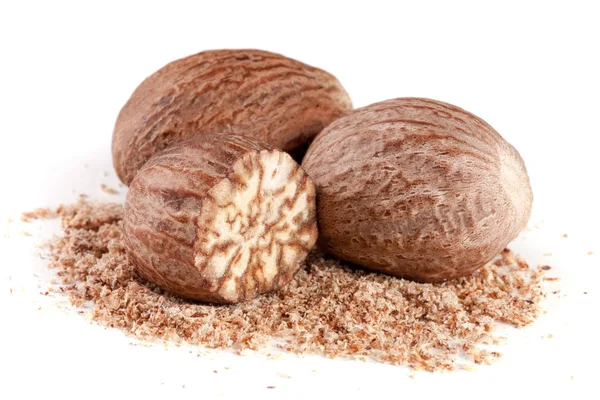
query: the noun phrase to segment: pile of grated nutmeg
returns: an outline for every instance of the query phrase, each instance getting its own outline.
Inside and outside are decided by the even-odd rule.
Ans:
[[[140,339],[160,339],[207,347],[238,351],[276,346],[288,352],[363,359],[427,370],[451,370],[494,361],[502,354],[489,350],[489,345],[499,344],[503,338],[493,332],[501,322],[521,328],[532,323],[541,312],[540,304],[545,296],[542,286],[544,269],[531,267],[507,249],[493,261],[468,277],[440,284],[418,283],[357,269],[313,251],[291,283],[279,291],[237,305],[214,305],[190,302],[171,295],[138,277],[126,257],[122,239],[121,223],[123,210],[121,204],[80,202],[54,210],[42,209],[22,216],[26,219],[61,217],[64,234],[45,244],[51,267],[55,269],[58,283],[49,290],[66,294],[73,306],[87,311],[92,319],[103,325],[117,328]]]

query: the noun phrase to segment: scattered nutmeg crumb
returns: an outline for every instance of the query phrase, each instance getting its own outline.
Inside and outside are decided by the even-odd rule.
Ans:
[[[543,265],[545,266],[541,266],[541,269],[545,271],[550,270],[551,268],[551,266],[547,265]]]
[[[587,255],[592,255],[593,253],[594,252],[591,251],[587,252]]]
[[[566,233],[565,233],[560,236],[563,238],[568,238],[568,234]]]
[[[586,291],[584,291],[583,294],[586,295],[589,293]]]
[[[56,212],[48,208],[39,208],[29,212],[24,212],[21,216],[21,221],[28,222],[32,220],[54,218],[58,216]]]
[[[277,387],[273,386],[267,386],[267,389],[274,389]]]
[[[110,187],[105,184],[101,184],[100,187],[102,191],[109,194],[114,195],[118,194],[118,191]]]
[[[122,205],[109,203],[89,203],[82,199],[78,203],[59,207],[57,212],[62,220],[63,235],[48,242],[45,248],[58,282],[57,295],[66,295],[77,311],[84,311],[95,321],[107,327],[115,327],[142,340],[184,341],[191,345],[234,350],[257,350],[272,345],[296,354],[319,354],[330,358],[341,357],[373,361],[431,371],[460,369],[458,361],[464,355],[472,363],[488,364],[500,357],[500,353],[485,350],[483,342],[494,342],[494,331],[500,322],[519,327],[531,324],[542,312],[544,269],[527,267],[508,249],[470,276],[438,284],[424,284],[357,269],[313,251],[290,284],[277,291],[244,303],[222,306],[187,301],[163,291],[139,278],[126,258],[122,233]]]

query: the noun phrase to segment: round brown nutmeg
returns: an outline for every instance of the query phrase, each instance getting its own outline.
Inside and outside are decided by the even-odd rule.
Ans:
[[[112,142],[113,163],[118,176],[128,186],[137,172],[155,153],[171,145],[195,136],[210,133],[231,133],[257,138],[274,147],[299,156],[317,133],[334,120],[350,111],[352,107],[349,97],[337,79],[329,73],[278,54],[257,50],[214,50],[203,52],[169,63],[142,82],[135,90],[120,112],[115,125]]]
[[[217,303],[233,303],[251,299],[259,294],[274,290],[288,283],[300,267],[317,238],[315,191],[312,181],[299,165],[285,152],[270,148],[256,139],[234,135],[205,135],[174,145],[152,157],[139,172],[130,185],[125,205],[123,226],[126,251],[137,272],[144,278],[164,289],[186,298]]]
[[[493,259],[525,226],[530,216],[532,196],[529,180],[523,161],[517,151],[483,120],[460,108],[434,100],[414,98],[399,98],[367,106],[335,121],[319,134],[308,149],[302,165],[317,187],[317,209],[320,247],[334,256],[376,271],[427,282],[437,282],[467,275]]]

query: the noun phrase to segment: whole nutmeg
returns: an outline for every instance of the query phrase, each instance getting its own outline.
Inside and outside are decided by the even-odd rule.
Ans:
[[[274,147],[292,153],[303,153],[313,137],[332,121],[352,110],[351,102],[346,92],[337,79],[329,73],[278,54],[257,50],[214,50],[200,53],[169,63],[142,82],[122,109],[115,124],[112,142],[113,163],[119,178],[128,186],[140,168],[151,156],[170,145],[195,136],[210,133],[231,133],[254,137]]]
[[[523,161],[517,151],[483,120],[460,108],[434,100],[414,98],[400,98],[367,106],[335,121],[317,136],[309,148],[302,165],[317,186],[317,210],[319,229],[319,244],[324,250],[342,259],[370,269],[425,282],[436,282],[467,275],[488,262],[512,240],[527,223],[532,205],[532,194],[528,177]]]
[[[318,237],[315,213],[315,188],[309,177],[289,155],[279,150],[271,149],[256,139],[232,135],[204,135],[172,146],[150,159],[139,172],[131,184],[126,199],[123,224],[125,247],[129,258],[138,273],[147,280],[170,292],[186,298],[219,303],[233,303],[251,299],[261,293],[274,290],[288,283],[299,268]]]

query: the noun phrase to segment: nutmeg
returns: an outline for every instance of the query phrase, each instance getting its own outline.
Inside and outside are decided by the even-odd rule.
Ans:
[[[352,109],[351,101],[338,80],[329,73],[278,54],[257,50],[214,50],[203,52],[169,63],[142,82],[136,89],[119,114],[114,128],[112,148],[114,166],[119,177],[128,186],[140,168],[151,156],[170,145],[198,135],[210,133],[238,134],[257,138],[275,147],[291,153],[302,152],[317,133],[334,120]]]
[[[317,186],[317,210],[320,235],[319,244],[324,250],[342,259],[376,271],[427,282],[438,282],[467,275],[488,262],[512,241],[529,220],[532,202],[532,194],[525,166],[518,152],[483,120],[460,108],[439,101],[415,98],[399,98],[378,103],[359,109],[335,121],[318,135],[309,148],[302,165]]]
[[[186,298],[219,303],[233,303],[251,299],[259,294],[275,290],[289,282],[301,265],[317,238],[315,210],[315,189],[310,179],[298,164],[285,152],[271,148],[256,139],[234,135],[205,135],[176,144],[157,154],[146,163],[131,183],[126,200],[123,226],[126,251],[137,272],[146,279],[164,289]]]

